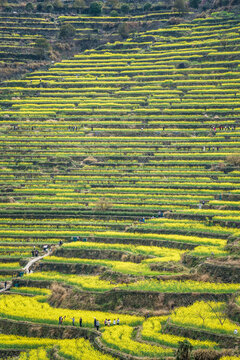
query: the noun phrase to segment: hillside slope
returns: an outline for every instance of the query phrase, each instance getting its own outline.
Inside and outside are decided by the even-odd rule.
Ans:
[[[19,352],[21,360],[28,358],[21,350],[29,350],[29,359],[36,359],[174,359],[180,342],[186,340],[192,344],[194,360],[236,360],[240,357],[239,247],[240,155],[239,151],[240,79],[239,41],[240,17],[234,14],[215,13],[211,16],[163,28],[136,33],[126,40],[109,43],[54,64],[48,70],[31,72],[24,79],[4,81],[1,86],[0,115],[1,166],[0,269],[1,280],[5,282],[13,275],[13,286],[9,294],[0,296],[1,350],[8,354],[8,349]],[[31,269],[35,272],[16,278],[16,273],[37,250],[41,253],[45,244],[52,246],[52,252]],[[100,330],[94,325],[94,316],[100,323]],[[104,326],[105,319],[111,319],[111,324]],[[78,328],[80,317],[84,328]],[[119,317],[120,325],[112,325]]]

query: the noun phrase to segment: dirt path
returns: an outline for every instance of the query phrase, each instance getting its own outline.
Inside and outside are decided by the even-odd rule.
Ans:
[[[29,262],[25,265],[25,267],[21,269],[25,274],[26,274],[30,273],[30,269],[32,266],[34,264],[42,259],[47,256],[51,255],[52,251],[53,250],[49,251],[43,255],[31,258],[30,258]],[[12,286],[12,281],[6,281],[6,287],[4,283],[4,289],[3,287],[0,291],[0,293],[2,293],[9,290]]]
[[[0,293],[2,293],[6,291],[10,290],[10,289],[12,285],[12,281],[7,281],[7,286],[0,290]]]
[[[47,253],[41,256],[34,257],[30,259],[30,260],[22,270],[24,271],[24,273],[28,274],[30,271],[31,266],[43,258],[47,256],[51,255],[52,251],[48,251]]]

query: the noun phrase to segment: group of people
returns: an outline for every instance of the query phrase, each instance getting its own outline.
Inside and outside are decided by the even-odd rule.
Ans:
[[[164,217],[164,211],[160,210],[159,212],[158,210],[157,216],[152,216],[151,219],[155,219],[155,217],[158,218]],[[146,222],[146,218],[144,217],[140,217],[142,218],[139,218],[138,222],[140,223],[144,223]],[[171,209],[170,212],[172,212]]]
[[[215,135],[217,131],[217,130],[222,131],[235,131],[236,127],[236,125],[221,125],[215,126],[217,125],[211,125],[210,128],[211,131],[213,131],[213,135]]]
[[[100,327],[100,323],[98,319],[94,318],[94,328],[98,331]],[[66,316],[59,316],[59,325],[62,325],[64,320],[66,319]],[[104,325],[107,326],[111,326],[111,319],[105,319],[104,321]],[[114,325],[120,325],[120,320],[118,317],[117,320],[115,318],[112,323]],[[80,317],[79,320],[79,327],[82,327],[83,323],[82,317]],[[73,317],[71,318],[72,322],[72,326],[75,326],[75,317]]]
[[[19,130],[19,128],[18,124],[12,124],[14,125],[10,125],[12,126],[12,130]]]
[[[203,209],[201,208],[205,205],[205,201],[200,201],[198,207],[199,209]]]
[[[236,125],[230,125],[232,126],[228,125],[219,125],[218,127],[220,131],[235,130],[236,129]],[[215,128],[216,130],[216,127]]]
[[[64,316],[59,316],[59,325],[62,325],[63,321],[64,319],[65,321],[66,316],[62,317]],[[75,320],[74,318],[74,322],[75,324]]]
[[[111,326],[111,319],[105,319],[104,321],[104,325],[107,326]],[[116,321],[114,318],[113,323],[113,325],[120,325],[120,322],[119,317]]]
[[[79,236],[73,236],[72,238],[71,236],[71,241],[81,241],[86,242],[87,240],[87,238],[82,238]],[[62,246],[62,243],[61,244]]]
[[[70,131],[77,131],[77,126],[69,126],[68,129]]]
[[[219,146],[213,147],[215,146],[207,146],[209,147],[203,146],[202,151],[203,149],[203,152],[207,150],[208,151],[215,151],[216,148],[216,151],[219,151],[220,147]]]
[[[40,252],[36,249],[35,245],[32,251],[32,256],[34,257],[38,257],[39,253]]]
[[[32,257],[38,257],[39,255],[39,250],[34,246],[33,250],[32,251]],[[43,245],[43,249],[46,254],[48,251],[48,247],[50,251],[51,249],[52,248],[47,246],[49,245]]]

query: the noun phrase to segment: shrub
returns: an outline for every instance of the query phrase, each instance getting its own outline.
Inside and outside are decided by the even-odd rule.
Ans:
[[[187,6],[185,0],[175,0],[174,3],[173,8],[177,10],[180,13],[185,13],[187,10]]]
[[[226,159],[227,166],[228,165],[230,165],[236,168],[240,168],[240,155],[231,155],[232,156],[228,156]]]
[[[118,12],[116,10],[112,10],[110,14],[110,16],[115,17],[117,17],[118,16]]]
[[[35,53],[39,59],[43,59],[46,58],[47,55],[51,48],[51,46],[48,40],[43,37],[41,38],[36,39],[35,44]]]
[[[190,360],[191,358],[191,354],[192,348],[193,348],[191,344],[188,340],[183,340],[185,341],[179,342],[179,346],[177,352],[176,360]]]
[[[0,8],[3,7],[7,6],[8,4],[6,0],[0,0]]]
[[[124,23],[123,23],[119,25],[118,31],[120,36],[124,39],[128,37],[129,35],[129,28],[128,24]]]
[[[86,4],[84,0],[74,0],[72,7],[75,9],[81,9],[86,7]]]
[[[189,6],[192,8],[198,8],[200,3],[200,0],[189,0]]]
[[[118,0],[107,0],[106,5],[111,8],[114,9],[118,8],[119,6]]]
[[[94,16],[100,15],[102,11],[102,7],[101,3],[97,2],[92,2],[90,5],[89,9],[89,13],[92,15],[96,15]]]
[[[121,12],[124,14],[128,14],[130,10],[130,8],[128,4],[123,4],[121,7]]]
[[[42,4],[40,3],[38,3],[37,6],[37,8],[36,8],[38,12],[41,12],[43,8]]]
[[[53,4],[54,10],[58,10],[63,8],[64,6],[62,1],[60,0],[54,0]]]
[[[60,28],[60,32],[59,37],[62,39],[69,39],[74,37],[76,33],[76,30],[73,25],[69,24],[63,24]]]
[[[4,10],[7,12],[12,12],[13,10],[11,6],[7,5],[8,6],[5,6]]]
[[[29,2],[29,3],[26,4],[25,8],[27,12],[32,12],[34,9],[33,4]]]
[[[155,5],[151,7],[154,8],[151,10],[157,11],[161,10],[163,8],[163,4],[160,2]]]
[[[45,11],[50,13],[51,12],[53,11],[53,5],[51,4],[47,4],[44,9]]]
[[[149,3],[145,3],[143,7],[143,10],[146,11],[150,11],[151,7],[152,7],[151,3],[147,2]]]
[[[96,204],[96,208],[97,210],[101,210],[103,211],[108,210],[112,208],[112,206],[111,201],[110,203],[108,199],[99,199],[97,203]]]

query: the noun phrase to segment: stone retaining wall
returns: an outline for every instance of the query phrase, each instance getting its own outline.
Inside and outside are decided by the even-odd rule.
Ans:
[[[234,336],[229,335],[212,333],[212,332],[203,329],[191,328],[184,328],[180,326],[178,326],[174,324],[169,323],[165,326],[164,330],[166,333],[170,333],[174,335],[182,336],[198,340],[210,340],[221,344],[226,348],[233,348],[237,346],[240,346],[240,338],[238,338]]]
[[[81,328],[72,326],[54,325],[49,324],[33,323],[25,321],[19,321],[7,319],[0,319],[0,329],[1,333],[18,335],[23,336],[45,338],[59,339],[63,339],[84,338],[93,341],[94,338],[100,334],[99,332],[85,328]]]
[[[240,266],[228,265],[215,263],[205,262],[199,266],[198,272],[201,273],[206,273],[213,277],[218,281],[221,281],[227,283],[239,283],[240,279]]]
[[[54,293],[49,299],[49,303],[53,306],[76,308],[80,302],[82,308],[91,310],[114,311],[119,311],[123,309],[126,311],[140,311],[140,312],[148,310],[150,313],[155,311],[164,310],[171,311],[174,307],[191,305],[196,301],[227,301],[233,294],[220,294],[198,293],[161,293],[157,292],[135,291],[115,289],[103,293],[82,291],[74,292],[69,288],[66,293],[63,300],[59,299]]]

